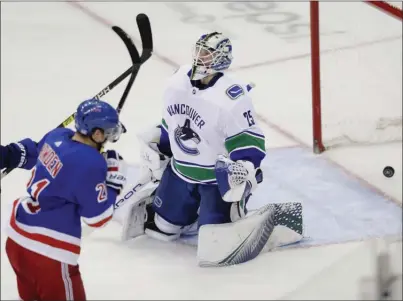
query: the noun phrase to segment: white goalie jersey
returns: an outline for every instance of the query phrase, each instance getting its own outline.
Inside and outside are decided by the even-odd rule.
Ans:
[[[213,79],[208,88],[198,88],[193,86],[189,78],[191,66],[181,66],[168,81],[164,94],[163,117],[162,121],[160,146],[166,149],[168,143],[173,156],[171,162],[174,172],[187,182],[194,183],[215,184],[215,163],[219,155],[227,155],[231,160],[236,161],[241,159],[251,161],[257,168],[265,155],[265,138],[257,123],[255,111],[249,94],[250,86],[233,79],[225,74],[218,78]]]

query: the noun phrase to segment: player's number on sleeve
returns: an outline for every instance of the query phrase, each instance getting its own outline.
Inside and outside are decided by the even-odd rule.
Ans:
[[[98,192],[97,201],[100,203],[106,201],[108,197],[107,192],[107,188],[105,183],[100,183],[96,185],[96,191]]]
[[[255,125],[254,119],[252,115],[250,110],[249,110],[245,112],[244,111],[243,115],[247,120],[249,127],[253,126],[254,125]]]

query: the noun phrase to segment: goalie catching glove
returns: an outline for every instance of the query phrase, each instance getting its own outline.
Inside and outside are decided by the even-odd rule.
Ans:
[[[224,156],[220,155],[216,161],[215,172],[218,186],[221,196],[224,201],[233,203],[231,209],[231,219],[233,222],[245,216],[247,212],[246,207],[246,203],[251,194],[256,188],[258,183],[262,182],[263,178],[262,172],[260,168],[256,169],[255,168],[252,162],[241,160],[235,162]]]

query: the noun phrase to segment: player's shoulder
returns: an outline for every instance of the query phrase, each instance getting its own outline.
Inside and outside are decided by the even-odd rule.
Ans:
[[[46,151],[49,147],[53,150],[50,151],[54,151],[57,153],[61,153],[56,150],[66,149],[65,148],[66,144],[66,141],[70,140],[72,136],[73,138],[74,133],[75,132],[70,129],[64,128],[57,128],[50,131],[46,134],[44,136],[40,141],[38,144],[38,148],[44,151]],[[44,150],[43,149],[44,145],[46,149]]]
[[[96,148],[72,139],[75,133],[73,130],[64,128],[59,128],[50,132],[44,142],[51,146],[59,156],[62,162],[69,166],[73,169],[77,169],[81,171],[100,169],[106,169],[106,162],[104,158]]]
[[[217,99],[220,99],[220,104],[228,109],[232,108],[237,105],[241,102],[250,102],[250,96],[249,92],[252,90],[252,85],[245,82],[237,78],[224,74],[216,83],[213,88],[214,94],[217,94]]]
[[[104,157],[98,150],[93,147],[83,144],[77,149],[78,150],[71,154],[70,159],[72,161],[79,166],[80,170],[85,171],[88,173],[98,170],[106,171],[107,167],[106,161]]]
[[[92,178],[93,179],[105,178],[107,171],[107,164],[105,159],[101,153],[94,148],[87,145],[83,145],[74,151],[69,154],[63,156],[62,161],[64,165],[67,169],[65,174],[82,179],[88,182],[92,182]]]
[[[45,136],[49,139],[56,139],[59,137],[71,137],[73,136],[75,132],[73,130],[66,128],[56,128],[48,132]]]
[[[188,75],[191,71],[191,65],[183,65],[179,67],[165,80],[163,91],[164,89],[164,97],[166,100],[170,98],[170,96],[175,94],[179,91],[189,89],[190,86],[189,75]]]

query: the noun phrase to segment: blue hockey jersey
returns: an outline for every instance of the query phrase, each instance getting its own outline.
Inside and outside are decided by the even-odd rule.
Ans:
[[[27,191],[30,197],[23,197],[13,202],[13,210],[8,229],[9,237],[25,248],[53,259],[73,265],[77,264],[80,252],[81,232],[81,219],[90,226],[99,227],[103,225],[112,218],[117,191],[106,186],[107,163],[103,156],[95,148],[71,139],[75,132],[68,129],[55,129],[47,134],[38,144],[38,156],[36,165],[32,170],[32,175],[27,185]]]

